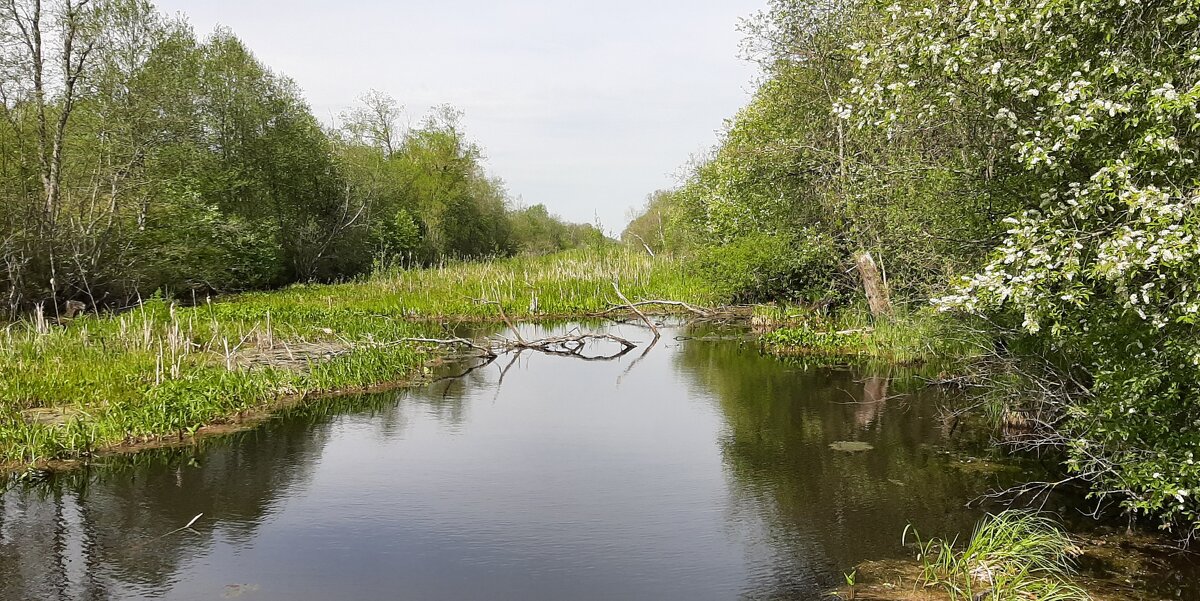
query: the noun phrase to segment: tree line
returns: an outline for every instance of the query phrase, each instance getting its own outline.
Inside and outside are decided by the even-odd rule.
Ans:
[[[623,237],[650,250],[695,253],[714,280],[744,300],[786,299],[847,305],[862,302],[853,259],[867,251],[877,258],[898,304],[938,309],[989,330],[1003,359],[1026,375],[1022,411],[1034,416],[1040,436],[1025,439],[1057,448],[1074,477],[1091,483],[1099,504],[1114,500],[1133,513],[1154,514],[1189,537],[1200,529],[1200,466],[1194,455],[1200,447],[1200,85],[1200,9],[1193,0],[1113,2],[1109,0],[772,0],[767,10],[745,22],[745,54],[762,65],[762,80],[750,104],[728,123],[719,146],[691,166],[681,187],[655,194]]]
[[[37,302],[57,309],[70,299],[96,306],[119,306],[156,292],[177,297],[278,286],[293,282],[350,278],[379,267],[549,251],[606,241],[599,227],[564,223],[540,206],[518,208],[502,183],[484,170],[482,150],[465,135],[458,110],[439,106],[415,126],[405,127],[396,101],[374,91],[331,126],[315,119],[295,82],[263,65],[231,31],[221,28],[202,40],[183,19],[163,16],[147,0],[0,0],[0,267],[0,291],[13,315]]]

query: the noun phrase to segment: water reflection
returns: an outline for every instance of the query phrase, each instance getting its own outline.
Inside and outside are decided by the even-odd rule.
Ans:
[[[724,459],[736,481],[729,486],[743,512],[757,515],[762,526],[760,546],[766,554],[759,566],[770,565],[767,580],[752,583],[747,598],[802,598],[813,593],[814,580],[806,575],[816,573],[815,584],[830,582],[862,560],[900,553],[900,534],[909,522],[928,532],[969,528],[978,514],[963,507],[966,502],[999,482],[995,476],[952,469],[938,445],[942,438],[937,404],[925,393],[890,396],[888,377],[825,369],[787,369],[774,360],[728,344],[697,344],[686,347],[677,356],[680,371],[688,375],[696,395],[707,391],[720,404],[727,426],[720,441]],[[831,449],[831,442],[852,441],[870,444],[871,451],[848,453]]]
[[[314,403],[252,431],[195,448],[152,453],[0,495],[0,599],[125,599],[129,598],[366,599],[812,599],[858,561],[896,553],[905,523],[938,532],[969,527],[977,515],[963,503],[997,482],[998,476],[952,469],[937,447],[944,438],[934,405],[924,394],[901,394],[885,375],[790,367],[734,341],[672,341],[669,334],[652,352],[611,362],[583,362],[531,353],[416,390]],[[871,451],[844,454],[829,447],[840,440],[868,443]],[[647,333],[629,325],[615,331],[625,338],[647,340]],[[194,528],[169,534],[202,513]]]

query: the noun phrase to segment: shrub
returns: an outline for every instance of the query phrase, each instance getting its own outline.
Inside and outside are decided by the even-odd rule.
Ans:
[[[693,267],[729,302],[746,303],[782,300],[829,303],[834,301],[841,287],[839,263],[832,241],[826,237],[806,232],[794,237],[766,234],[756,234],[738,238],[724,245],[703,249],[693,260]]]

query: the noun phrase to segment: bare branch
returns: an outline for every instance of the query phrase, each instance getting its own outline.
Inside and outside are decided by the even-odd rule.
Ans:
[[[633,312],[637,314],[652,331],[656,341],[660,338],[661,334],[656,326],[637,307],[626,298],[619,288],[617,281],[615,279],[612,283],[613,288],[617,295]]]

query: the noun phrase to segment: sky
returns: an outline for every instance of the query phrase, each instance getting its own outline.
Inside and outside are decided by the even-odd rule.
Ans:
[[[738,21],[765,7],[765,0],[663,0],[590,2],[522,0],[500,2],[345,0],[158,0],[159,9],[170,14],[183,13],[201,36],[223,25],[245,41],[263,63],[298,82],[317,117],[329,123],[371,89],[389,94],[405,107],[407,122],[417,124],[430,107],[447,103],[465,111],[464,126],[469,137],[483,148],[489,173],[504,179],[512,197],[525,205],[541,204],[572,222],[601,222],[610,233],[620,233],[631,209],[641,207],[648,193],[675,185],[688,158],[714,145],[723,122],[749,101],[757,69],[739,57]]]

